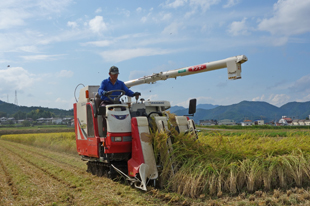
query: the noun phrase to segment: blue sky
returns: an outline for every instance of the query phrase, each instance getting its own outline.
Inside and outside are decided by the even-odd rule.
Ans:
[[[310,71],[309,67],[310,51],[310,0],[262,0],[258,1],[244,0],[174,0],[152,1],[123,0],[115,1],[100,0],[84,1],[62,0],[8,0],[0,2],[0,100],[15,103],[15,90],[19,106],[39,106],[53,108],[70,109],[75,101],[74,90],[79,83],[86,85],[99,85],[103,79],[107,78],[109,68],[114,65],[120,68],[119,80],[126,81],[155,73],[218,60],[242,54],[248,56],[248,61],[242,65],[242,80],[228,80],[226,69],[218,70],[159,82],[155,84],[132,87],[131,90],[142,92],[142,98],[156,100],[169,100],[172,105],[187,106],[189,98],[197,98],[199,104],[231,105],[245,100],[252,101],[265,101],[276,106],[281,106],[288,102],[296,101],[301,102],[310,101]]]

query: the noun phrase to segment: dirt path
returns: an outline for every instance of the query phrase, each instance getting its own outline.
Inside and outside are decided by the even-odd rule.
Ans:
[[[97,177],[85,172],[86,168],[85,162],[81,161],[79,157],[68,154],[55,152],[21,144],[0,140],[0,205],[88,205],[167,205],[166,201],[153,197],[151,193],[147,193],[134,189],[127,185],[119,183],[103,177]]]

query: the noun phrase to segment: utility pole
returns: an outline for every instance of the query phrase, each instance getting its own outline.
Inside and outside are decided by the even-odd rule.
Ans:
[[[18,105],[17,92],[17,90],[15,90],[15,102],[14,100],[15,105]]]

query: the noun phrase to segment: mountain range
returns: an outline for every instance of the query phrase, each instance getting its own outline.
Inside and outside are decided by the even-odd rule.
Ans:
[[[252,101],[243,101],[239,103],[226,106],[222,106],[209,104],[198,104],[195,115],[191,118],[197,123],[201,120],[214,119],[218,120],[229,119],[239,122],[249,119],[253,121],[258,119],[262,119],[266,122],[269,122],[273,120],[279,120],[283,116],[289,117],[293,119],[306,119],[310,114],[310,101],[306,102],[291,102],[284,105],[280,107],[277,107],[266,102]],[[70,110],[54,109],[42,107],[32,107],[20,106],[13,104],[4,102],[0,100],[0,113],[2,112],[7,114],[10,116],[19,111],[27,113],[38,109],[52,112],[53,113],[58,116],[73,116],[73,109]],[[184,115],[188,114],[188,109],[180,106],[174,106],[169,109],[170,113],[174,113],[177,115]]]
[[[254,121],[254,120],[261,119],[265,120],[265,122],[269,122],[273,120],[279,120],[283,116],[289,117],[293,119],[306,119],[310,114],[310,102],[291,102],[284,105],[280,107],[277,107],[266,102],[252,101],[243,101],[239,103],[226,106],[219,106],[213,104],[214,108],[208,109],[204,109],[202,105],[197,105],[196,114],[192,117],[194,121],[198,123],[199,120],[204,120],[213,119],[220,120],[227,119],[231,119],[237,122],[241,122],[247,119]],[[173,106],[169,110],[177,115],[184,115],[188,114],[188,109],[177,106],[178,107]]]
[[[12,116],[14,114],[19,111],[22,112],[29,113],[34,110],[41,110],[48,111],[54,114],[58,117],[67,117],[72,116],[73,118],[73,109],[69,110],[66,110],[54,108],[38,107],[33,106],[29,107],[25,106],[20,106],[10,103],[4,102],[0,100],[0,113],[4,113],[8,115],[8,116]]]

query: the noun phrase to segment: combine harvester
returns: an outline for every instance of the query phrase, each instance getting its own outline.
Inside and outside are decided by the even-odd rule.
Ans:
[[[101,100],[97,92],[100,85],[97,86],[85,86],[80,90],[78,102],[73,104],[77,151],[83,160],[87,162],[87,171],[95,175],[115,178],[118,173],[122,175],[136,187],[146,191],[147,184],[150,180],[154,180],[154,184],[160,177],[161,165],[156,165],[152,142],[150,138],[150,129],[151,115],[154,120],[159,131],[169,133],[168,127],[167,116],[163,115],[164,111],[170,108],[170,103],[167,101],[155,101],[140,99],[140,102],[132,102],[130,97],[127,102],[120,103],[120,98],[124,95],[124,91],[118,90],[122,93],[119,95],[113,95],[114,91],[110,91],[107,95],[109,99],[115,103],[104,107],[99,107]],[[228,68],[228,79],[241,79],[241,64],[247,61],[245,54],[221,60],[164,72],[157,73],[137,79],[125,82],[126,86],[130,88],[137,85],[154,83],[161,80],[194,74],[225,68]],[[191,131],[196,133],[194,121],[185,116],[176,116],[177,130],[179,133]],[[196,110],[196,99],[190,100],[189,114],[194,114]],[[168,155],[172,148],[170,138],[168,138],[167,143],[169,151],[165,151]]]

